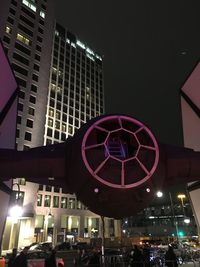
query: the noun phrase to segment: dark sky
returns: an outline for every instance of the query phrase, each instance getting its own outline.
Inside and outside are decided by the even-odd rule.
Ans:
[[[161,142],[177,144],[181,143],[181,129],[180,102],[179,91],[183,83],[198,61],[200,53],[200,0],[150,0],[129,0],[123,1],[103,0],[99,1],[91,0],[56,0],[57,10],[57,21],[67,28],[79,37],[81,41],[85,42],[95,50],[104,56],[105,96],[106,113],[118,113],[129,114],[146,123],[154,132]]]

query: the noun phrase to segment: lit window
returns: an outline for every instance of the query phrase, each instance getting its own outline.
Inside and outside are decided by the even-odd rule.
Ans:
[[[50,119],[49,117],[48,122],[48,126],[53,127],[53,119]]]
[[[58,111],[56,111],[56,119],[60,119],[60,112]]]
[[[56,29],[55,34],[57,36],[59,36],[59,33]]]
[[[30,1],[26,0],[22,0],[22,3],[28,7],[30,9],[35,12],[36,12],[36,6],[31,3]]]
[[[8,26],[6,26],[6,33],[10,34],[12,31],[10,27]]]
[[[19,178],[18,181],[19,185],[26,185],[26,179],[24,178]]]
[[[92,57],[94,56],[89,55],[91,54],[86,53],[86,56],[92,60],[93,61],[94,61],[96,60]]]
[[[60,129],[60,122],[58,121],[55,122],[55,127],[56,129]]]
[[[49,195],[45,195],[44,203],[44,207],[50,207],[51,201],[51,196]]]
[[[68,128],[68,133],[71,134],[72,134],[73,130],[72,132],[72,126],[69,125]]]
[[[43,18],[45,18],[45,12],[41,11],[40,12],[40,16]]]
[[[62,124],[62,131],[65,132],[66,132],[66,124]]]
[[[52,83],[51,84],[51,88],[54,92],[56,89],[56,85]]]
[[[65,208],[66,210],[67,206],[67,197],[61,197],[61,208]]]
[[[42,206],[42,194],[38,194],[37,197],[37,206]]]
[[[96,58],[100,60],[101,62],[102,60],[102,58],[98,55],[96,53]]]
[[[54,208],[58,208],[59,206],[59,196],[53,196],[53,206]]]
[[[27,45],[30,45],[30,40],[24,36],[18,33],[17,36],[17,40],[18,40]]]
[[[75,198],[69,198],[69,209],[75,209]]]
[[[92,55],[94,56],[95,55],[93,51],[89,48],[87,48],[86,51],[87,52]]]
[[[85,49],[86,48],[84,44],[78,40],[77,40],[76,44],[82,48]]]
[[[51,108],[49,108],[49,116],[54,117],[54,110]]]
[[[71,46],[75,48],[76,48],[76,47],[75,43],[71,42]]]

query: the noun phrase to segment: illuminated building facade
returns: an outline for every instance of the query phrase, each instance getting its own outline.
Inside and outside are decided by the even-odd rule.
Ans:
[[[88,120],[104,113],[103,70],[103,62],[101,56],[67,30],[55,22],[54,9],[54,0],[13,0],[9,1],[3,0],[1,4],[0,17],[0,36],[3,42],[5,49],[13,68],[20,89],[18,105],[16,140],[17,150],[25,150],[33,147],[61,142],[73,135],[76,130]],[[64,193],[60,188],[45,186],[28,182],[24,178],[19,178],[13,182],[20,184],[20,192],[14,188],[14,194],[11,200],[11,204],[16,201],[16,196],[23,207],[23,216],[13,221],[9,216],[6,224],[3,245],[3,249],[10,249],[14,247],[27,245],[34,241],[44,241],[50,239],[55,242],[66,240],[67,235],[69,238],[101,236],[101,222],[99,216],[91,212],[78,201],[74,195]],[[106,236],[119,234],[113,228],[114,223],[107,219]]]

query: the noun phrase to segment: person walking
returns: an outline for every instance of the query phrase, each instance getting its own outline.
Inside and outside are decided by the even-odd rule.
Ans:
[[[15,259],[17,256],[17,249],[15,248],[13,248],[12,253],[8,261],[8,267],[13,267],[13,263]]]
[[[165,255],[165,265],[169,267],[176,267],[178,266],[176,254],[174,252],[173,247],[169,245],[168,249]]]
[[[13,262],[12,267],[28,267],[27,262],[27,253],[29,249],[29,247],[25,247],[19,255],[15,258]]]

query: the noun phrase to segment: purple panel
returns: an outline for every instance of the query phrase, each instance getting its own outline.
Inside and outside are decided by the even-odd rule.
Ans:
[[[103,184],[112,188],[127,189],[137,187],[147,181],[154,173],[157,167],[159,159],[159,150],[157,142],[151,131],[142,123],[131,117],[118,115],[111,115],[103,118],[99,120],[88,129],[83,139],[82,146],[82,157],[86,167],[94,178]],[[102,137],[102,132],[105,135]]]

